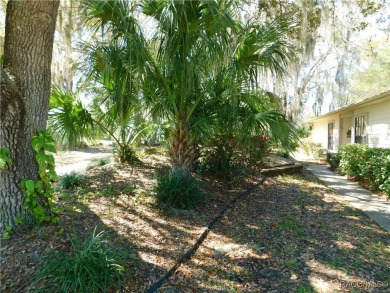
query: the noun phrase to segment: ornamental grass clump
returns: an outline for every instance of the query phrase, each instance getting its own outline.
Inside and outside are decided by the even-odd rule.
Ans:
[[[71,252],[69,253],[58,251],[44,258],[35,270],[33,277],[33,282],[36,292],[107,292],[108,289],[120,289],[125,270],[121,260],[125,259],[124,251],[112,249],[103,237],[103,232],[96,234],[96,227],[92,234],[88,235],[83,242],[78,236],[74,236],[71,242]]]
[[[84,176],[76,172],[73,171],[68,174],[63,175],[65,176],[60,177],[58,184],[63,189],[71,189],[82,185],[86,180]]]
[[[165,207],[174,208],[190,209],[194,207],[205,198],[205,195],[201,188],[201,184],[188,170],[182,169],[172,169],[170,170],[165,170],[161,173],[157,175],[157,183],[155,190],[158,204]]]

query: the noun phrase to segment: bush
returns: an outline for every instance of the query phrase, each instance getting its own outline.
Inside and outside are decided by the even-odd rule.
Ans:
[[[242,176],[245,176],[253,166],[261,166],[264,161],[264,159],[269,153],[271,149],[271,140],[264,136],[258,135],[260,136],[254,136],[243,142],[237,142],[237,140],[233,138],[224,136],[216,138],[213,142],[213,147],[205,151],[199,162],[197,170],[198,173],[210,173],[219,178],[233,181]]]
[[[64,189],[69,189],[80,186],[86,181],[85,177],[73,171],[68,174],[66,174],[59,179],[59,186]]]
[[[92,234],[82,241],[76,235],[71,241],[71,253],[57,252],[44,258],[40,264],[35,270],[33,276],[33,283],[36,288],[37,292],[105,292],[109,289],[117,288],[121,288],[121,279],[124,273],[124,268],[121,263],[125,256],[124,252],[111,249],[106,240],[103,239],[103,232],[96,234],[96,227]]]
[[[165,206],[170,207],[177,208],[190,209],[196,206],[200,201],[204,199],[205,195],[201,188],[201,183],[197,179],[193,177],[189,171],[182,169],[173,169],[169,170],[165,170],[157,176],[157,184],[155,188],[158,203]]]
[[[318,160],[321,159],[322,159],[327,155],[325,154],[329,151],[325,148],[324,148],[319,144],[315,144],[314,149],[312,150],[314,158]]]
[[[271,139],[261,135],[257,136],[252,137],[250,143],[249,141],[249,146],[246,150],[246,153],[242,154],[247,158],[247,164],[254,165],[261,165],[263,162],[265,157],[270,153],[272,148],[271,147],[272,142]]]
[[[198,165],[197,172],[202,173],[210,173],[214,175],[219,178],[226,180],[230,179],[234,169],[237,162],[234,161],[233,156],[234,155],[232,146],[227,142],[222,140],[217,143],[215,148],[211,148],[205,152],[200,160]]]
[[[339,170],[346,175],[352,176],[358,179],[367,179],[370,184],[375,188],[383,191],[390,195],[390,149],[378,148],[368,148],[366,145],[354,144],[352,145],[342,146],[339,151],[340,157],[341,157]]]
[[[363,165],[365,164],[365,154],[368,147],[364,145],[356,144],[351,144],[340,147],[339,152],[341,156],[340,167],[340,171],[345,174],[359,179],[363,178],[362,170],[364,169]]]
[[[326,154],[327,162],[330,166],[330,169],[333,170],[333,171],[338,169],[339,167],[340,162],[341,158],[341,155],[337,153],[333,153],[329,152]]]

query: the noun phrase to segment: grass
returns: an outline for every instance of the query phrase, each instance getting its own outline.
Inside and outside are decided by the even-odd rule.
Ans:
[[[35,270],[33,281],[37,292],[105,292],[109,289],[121,287],[121,280],[125,270],[120,261],[125,257],[123,251],[112,249],[103,237],[103,232],[96,233],[96,227],[92,234],[88,235],[83,242],[78,236],[74,235],[71,241],[71,252],[67,253],[59,251],[56,251],[47,257],[45,257],[39,266]]]

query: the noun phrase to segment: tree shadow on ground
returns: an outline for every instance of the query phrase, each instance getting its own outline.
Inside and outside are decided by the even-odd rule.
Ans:
[[[269,179],[266,184],[239,201],[214,228],[193,257],[182,266],[157,292],[303,292],[347,290],[348,281],[374,285],[385,284],[390,273],[389,250],[389,235],[363,214],[340,201],[336,194],[321,184],[313,177],[288,176]],[[47,255],[51,248],[67,250],[68,236],[75,232],[81,237],[95,228],[99,231],[104,231],[110,242],[131,252],[125,266],[132,274],[125,282],[125,292],[143,292],[169,270],[176,262],[195,242],[209,223],[235,194],[224,191],[222,186],[208,189],[214,196],[198,208],[194,216],[177,215],[169,211],[159,210],[145,190],[150,190],[151,182],[144,179],[152,175],[153,168],[124,173],[118,169],[116,175],[100,182],[101,177],[90,177],[97,182],[91,190],[78,189],[65,196],[60,207],[60,224],[56,226],[46,226],[22,235],[16,235],[5,243],[1,251],[6,253],[7,267],[12,267],[14,259],[23,265],[14,265],[15,269],[23,267],[22,272],[16,272],[12,276],[12,269],[2,269],[2,273],[8,274],[5,292],[27,291],[28,283],[17,280],[27,278],[43,255]],[[94,190],[102,191],[94,198],[90,193]],[[140,186],[135,189],[129,188],[134,181]],[[110,192],[109,184],[115,190],[120,189],[124,192]],[[383,288],[372,288],[374,292],[382,292]]]
[[[193,290],[197,292],[227,292],[234,290],[245,292],[306,292],[365,291],[382,292],[390,285],[389,233],[383,230],[363,213],[350,207],[323,185],[319,185],[316,179],[307,177],[283,177],[272,179],[262,188],[239,202],[214,229],[192,260],[180,269],[176,276],[167,282],[165,288],[173,287],[182,292]]]

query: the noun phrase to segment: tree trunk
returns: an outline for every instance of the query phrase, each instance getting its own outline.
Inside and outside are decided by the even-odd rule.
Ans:
[[[4,52],[4,62],[0,72],[0,147],[9,148],[13,163],[0,172],[0,231],[4,230],[6,226],[13,226],[18,216],[23,218],[28,215],[23,209],[25,195],[20,186],[21,180],[25,178],[36,180],[38,171],[33,150],[31,146],[31,139],[38,131],[46,128],[49,105],[52,51],[57,12],[59,1],[55,0],[38,1],[30,0],[10,0],[7,5]]]
[[[192,142],[190,137],[190,133],[187,128],[188,126],[186,123],[184,118],[178,119],[178,121],[171,133],[171,140],[170,155],[172,163],[172,167],[175,169],[183,169],[191,172],[194,166],[195,156],[196,151],[194,147],[192,146]]]

